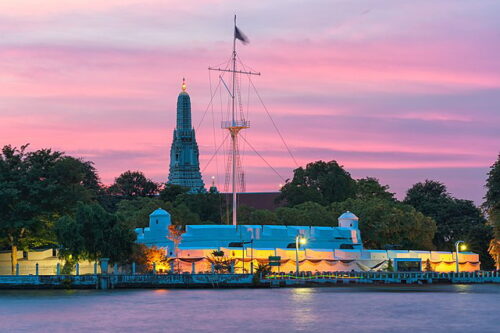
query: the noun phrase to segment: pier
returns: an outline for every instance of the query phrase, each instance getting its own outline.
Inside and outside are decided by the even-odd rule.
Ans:
[[[415,284],[471,284],[500,283],[500,272],[477,271],[477,272],[444,273],[430,272],[335,272],[311,274],[306,272],[298,275],[284,274],[272,274],[264,276],[247,274],[100,274],[78,275],[17,275],[0,276],[0,289],[111,289],[134,288],[261,288],[284,287],[309,287],[370,284],[387,285],[398,284],[402,285]]]

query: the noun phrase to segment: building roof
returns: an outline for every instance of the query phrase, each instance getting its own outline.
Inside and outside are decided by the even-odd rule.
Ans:
[[[340,219],[350,219],[359,220],[359,219],[356,215],[349,211],[347,211],[343,213],[339,218]]]
[[[170,216],[170,214],[166,211],[160,208],[156,209],[155,211],[150,214],[150,217],[165,216]]]
[[[264,209],[273,211],[274,210],[285,205],[285,202],[276,202],[281,193],[279,192],[245,192],[237,194],[238,206],[245,206],[257,209]],[[229,204],[230,203],[232,194],[230,193],[221,193]]]

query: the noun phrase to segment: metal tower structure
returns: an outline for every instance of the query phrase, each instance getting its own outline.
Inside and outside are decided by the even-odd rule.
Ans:
[[[243,71],[237,69],[236,39],[238,39],[245,43],[249,40],[242,33],[236,26],[236,14],[234,20],[233,48],[231,62],[232,60],[232,68],[230,69],[217,68],[209,67],[209,70],[221,72],[227,72],[231,73],[231,90],[221,76],[223,75],[219,75],[219,79],[221,80],[230,96],[231,100],[231,119],[226,121],[222,121],[221,127],[228,130],[231,136],[231,149],[232,161],[231,165],[232,209],[232,224],[237,225],[237,173],[238,147],[238,135],[242,129],[250,128],[250,122],[244,119],[241,114],[239,118],[235,111],[235,99],[237,76],[241,74],[246,75],[261,75],[257,72]]]

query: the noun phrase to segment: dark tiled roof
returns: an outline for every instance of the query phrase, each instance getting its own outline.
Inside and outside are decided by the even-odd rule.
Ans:
[[[238,193],[237,198],[239,206],[246,206],[258,209],[275,210],[276,208],[284,206],[286,204],[283,202],[276,202],[281,192],[246,192],[244,193]],[[232,193],[222,193],[225,197],[228,203],[231,203],[232,197]]]

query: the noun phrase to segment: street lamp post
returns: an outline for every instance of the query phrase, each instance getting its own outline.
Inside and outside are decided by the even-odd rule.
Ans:
[[[253,257],[253,237],[251,240],[251,261],[250,266],[251,274],[253,275],[254,268]]]
[[[306,244],[307,240],[302,235],[298,234],[295,239],[296,243],[296,275],[298,278],[299,274],[299,257],[298,253],[300,245]]]
[[[456,273],[459,273],[459,253],[460,249],[465,250],[466,250],[466,246],[464,241],[460,240],[455,242],[456,256]],[[461,244],[463,244],[462,246],[458,246]]]
[[[244,258],[245,260],[245,244],[251,244],[251,264],[250,262],[251,268],[251,274],[253,274],[253,238],[249,241],[245,241],[241,242],[243,250],[243,261],[242,266],[243,266],[242,270],[242,274],[244,274],[245,267],[245,263]]]

